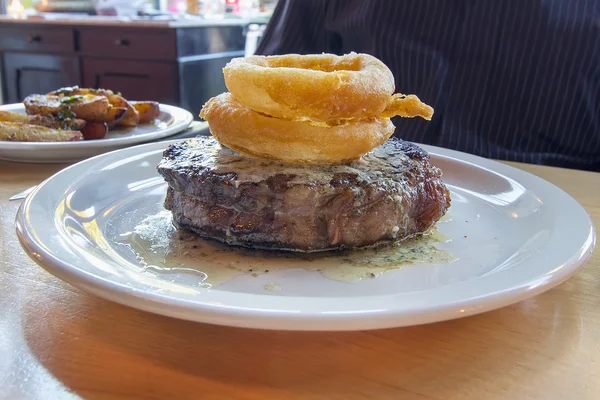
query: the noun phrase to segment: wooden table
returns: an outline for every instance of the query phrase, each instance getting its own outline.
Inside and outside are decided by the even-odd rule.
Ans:
[[[578,274],[551,291],[513,306],[473,317],[425,326],[365,332],[331,333],[303,333],[245,330],[181,321],[142,312],[99,299],[58,280],[35,265],[21,250],[14,233],[14,219],[19,203],[7,201],[10,196],[40,181],[59,169],[60,165],[37,165],[0,163],[0,398],[78,398],[104,399],[125,398],[318,399],[533,399],[600,399],[600,256],[598,251]],[[565,189],[585,206],[600,227],[600,174],[526,165],[517,165]]]

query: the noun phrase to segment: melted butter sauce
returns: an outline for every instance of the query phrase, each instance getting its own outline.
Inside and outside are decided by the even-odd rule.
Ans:
[[[425,234],[388,247],[370,250],[330,252],[315,254],[261,251],[238,248],[203,239],[191,233],[180,231],[172,226],[170,211],[162,211],[157,214],[148,216],[131,232],[118,236],[115,241],[130,248],[134,253],[138,261],[142,272],[154,275],[175,274],[193,274],[200,279],[200,287],[215,287],[241,274],[256,276],[290,268],[300,268],[311,271],[317,271],[327,278],[348,283],[355,283],[367,278],[375,278],[389,271],[397,270],[408,264],[450,263],[458,259],[454,255],[434,247],[437,243],[450,241],[451,238],[435,229]],[[269,283],[263,286],[266,291],[277,291],[282,289],[277,283]]]

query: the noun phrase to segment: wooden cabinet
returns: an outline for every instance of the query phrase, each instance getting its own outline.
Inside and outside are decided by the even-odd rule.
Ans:
[[[83,86],[97,88],[108,88],[121,93],[127,98],[133,100],[153,100],[169,104],[178,104],[177,72],[175,65],[162,62],[121,60],[115,59],[83,58]]]
[[[97,24],[78,24],[74,22],[67,25],[47,24],[36,22],[0,20],[0,49],[3,98],[5,103],[16,103],[32,93],[45,93],[60,87],[76,85],[95,88],[107,88],[121,92],[128,98],[135,100],[154,100],[183,107],[197,116],[201,107],[209,98],[226,91],[221,69],[233,58],[244,55],[244,25],[233,25],[170,27],[167,23],[149,24],[124,23],[105,26]]]
[[[151,60],[167,60],[174,61],[177,56],[174,30],[164,29],[110,29],[100,30],[96,28],[87,28],[79,30],[79,52],[84,55],[96,56],[100,55],[112,58],[136,59]]]
[[[76,85],[81,84],[80,61],[75,52],[75,36],[72,29],[58,26],[50,26],[10,24],[0,25],[0,61],[4,102],[8,103],[19,102],[28,95],[34,93],[45,93],[61,86]]]
[[[74,49],[74,36],[72,30],[59,27],[32,26],[28,25],[26,26],[8,26],[6,27],[0,26],[0,50],[11,51],[18,51],[44,53],[73,53]]]
[[[79,61],[76,56],[69,55],[63,56],[59,55],[33,54],[7,52],[2,55],[3,69],[4,87],[6,102],[18,102],[28,95],[35,93],[46,93],[60,87],[75,85],[80,84],[80,76]]]

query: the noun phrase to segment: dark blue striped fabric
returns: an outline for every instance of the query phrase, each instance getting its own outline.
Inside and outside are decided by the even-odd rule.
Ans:
[[[385,62],[395,75],[397,92],[415,94],[436,109],[432,122],[415,119],[395,119],[396,136],[412,141],[442,146],[493,158],[600,171],[600,0],[280,0],[256,54],[321,53],[345,54],[351,51],[372,54]]]

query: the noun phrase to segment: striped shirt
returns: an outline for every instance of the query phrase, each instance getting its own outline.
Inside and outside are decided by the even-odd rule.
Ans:
[[[352,51],[372,54],[387,64],[396,77],[396,92],[416,95],[436,110],[432,120],[394,118],[396,135],[406,140],[450,148],[491,158],[600,171],[600,0],[287,0],[280,0],[256,53],[266,55],[292,53],[306,54],[326,52],[342,55]]]

